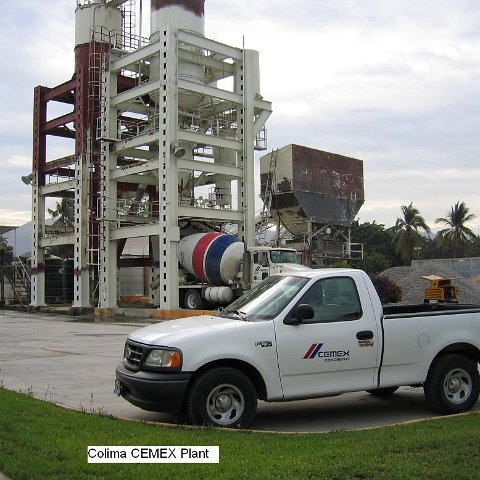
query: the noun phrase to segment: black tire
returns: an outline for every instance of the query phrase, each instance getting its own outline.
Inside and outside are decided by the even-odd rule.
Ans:
[[[245,428],[249,426],[255,416],[257,407],[257,392],[251,380],[243,373],[233,368],[224,367],[213,369],[205,372],[195,380],[188,394],[186,405],[188,414],[192,423],[198,425],[207,425],[230,428]]]
[[[183,304],[185,309],[195,310],[199,310],[203,308],[203,300],[201,294],[198,290],[190,289],[185,292]]]
[[[395,387],[389,387],[367,390],[368,393],[375,396],[384,397],[389,396],[396,392],[397,391],[399,387],[397,386],[393,386]]]
[[[440,357],[432,363],[426,380],[424,386],[424,393],[427,401],[432,409],[442,414],[452,414],[470,410],[477,401],[479,396],[479,376],[477,363],[461,355],[455,354]]]

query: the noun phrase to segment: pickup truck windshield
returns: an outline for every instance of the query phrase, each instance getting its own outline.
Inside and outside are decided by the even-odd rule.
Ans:
[[[270,253],[270,259],[272,263],[297,263],[297,258],[296,253],[295,251],[283,250],[271,250]]]
[[[241,318],[248,321],[253,321],[270,320],[276,317],[299,292],[308,283],[309,279],[295,276],[274,276],[269,277],[225,308],[220,315],[221,317]]]

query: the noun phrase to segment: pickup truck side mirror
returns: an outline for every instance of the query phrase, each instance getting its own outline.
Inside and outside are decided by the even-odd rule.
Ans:
[[[287,325],[298,325],[304,322],[302,320],[310,319],[314,317],[314,311],[311,305],[307,304],[301,304],[293,311],[291,316],[285,318],[283,323]]]

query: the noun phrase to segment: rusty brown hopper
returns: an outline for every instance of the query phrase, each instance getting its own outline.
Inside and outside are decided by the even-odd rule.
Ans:
[[[261,185],[261,195],[263,199],[270,167],[274,165],[273,193],[271,208],[271,214],[274,219],[279,217],[282,223],[295,235],[306,233],[309,221],[320,224],[345,226],[349,225],[354,219],[364,202],[363,162],[361,160],[298,145],[291,144],[262,157],[260,161]]]

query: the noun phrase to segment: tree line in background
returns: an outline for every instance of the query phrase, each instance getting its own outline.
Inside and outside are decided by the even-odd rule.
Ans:
[[[371,274],[377,274],[393,266],[410,265],[413,259],[454,258],[480,256],[480,237],[473,232],[466,224],[475,218],[464,202],[457,202],[447,213],[445,217],[440,217],[436,219],[435,223],[444,227],[434,235],[417,208],[412,203],[401,206],[401,216],[397,218],[395,225],[388,228],[374,221],[361,223],[357,220],[352,223],[351,230],[351,242],[356,243],[362,243],[364,248],[364,260],[355,261],[351,266],[360,268]],[[53,225],[67,228],[73,226],[73,199],[65,198],[57,204],[55,210],[47,210],[54,220]],[[11,263],[13,253],[0,234],[0,254],[4,264]],[[50,253],[62,256],[65,252],[60,248]],[[342,262],[341,266],[350,266],[347,262]]]
[[[356,221],[352,223],[351,238],[352,243],[362,243],[364,247],[364,256],[363,260],[356,262],[354,266],[374,275],[393,266],[411,265],[412,259],[452,258],[480,256],[480,237],[473,232],[466,224],[475,218],[464,202],[457,202],[447,213],[445,217],[440,217],[434,222],[442,227],[434,236],[417,208],[412,203],[401,206],[401,214],[393,227],[387,228],[383,225],[375,222],[360,223]]]

